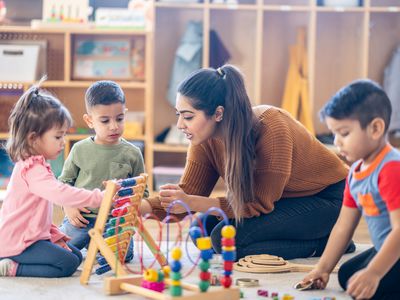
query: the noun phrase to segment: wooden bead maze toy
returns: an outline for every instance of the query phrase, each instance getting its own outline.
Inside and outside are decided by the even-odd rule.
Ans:
[[[197,260],[193,260],[188,252],[187,244],[189,239],[189,234],[186,239],[186,254],[193,266],[187,274],[182,274],[182,251],[180,245],[182,238],[181,226],[179,224],[179,233],[171,252],[169,263],[160,270],[156,270],[151,268],[144,268],[143,275],[121,275],[117,273],[115,277],[109,277],[105,278],[104,286],[107,294],[112,295],[126,293],[131,293],[157,300],[165,300],[169,299],[180,300],[204,300],[204,296],[212,300],[226,300],[224,299],[237,300],[240,298],[240,290],[236,287],[231,287],[232,283],[231,277],[233,269],[233,264],[236,257],[235,238],[236,231],[234,227],[228,223],[228,219],[222,210],[218,208],[210,208],[204,215],[204,221],[209,213],[213,212],[217,212],[223,217],[225,225],[221,231],[222,237],[222,257],[224,261],[224,270],[220,279],[222,287],[210,287],[210,281],[209,262],[213,255],[211,240],[207,233],[199,218],[199,226],[191,226],[189,231],[190,235],[195,241],[200,252]],[[190,212],[189,207],[183,202],[178,200],[171,203],[167,210],[167,217],[161,222],[167,225],[167,258],[169,253],[169,223],[174,216],[169,215],[171,208],[176,205],[180,205],[184,206],[188,214],[184,220],[190,219],[190,226],[194,217]],[[197,285],[185,282],[184,278],[192,272],[197,265],[200,270],[199,277],[199,281]],[[138,232],[142,238],[144,236],[139,232],[143,227],[138,227]]]
[[[139,224],[140,220],[139,207],[146,186],[147,178],[147,174],[142,174],[139,176],[118,181],[112,180],[108,181],[103,199],[94,228],[89,231],[91,239],[80,279],[81,284],[87,284],[89,280],[96,259],[96,255],[100,252],[102,256],[99,260],[100,266],[96,271],[97,274],[101,274],[111,269],[119,276],[129,274],[124,262],[128,247],[134,233],[138,231],[141,236],[150,249],[161,266],[167,265],[167,261],[160,249],[146,229]],[[110,212],[113,217],[107,222]]]

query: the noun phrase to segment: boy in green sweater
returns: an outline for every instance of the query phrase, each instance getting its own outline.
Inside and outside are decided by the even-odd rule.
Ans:
[[[88,127],[94,129],[95,135],[87,138],[74,144],[69,155],[64,164],[63,170],[59,180],[77,187],[89,189],[103,188],[103,181],[111,179],[122,179],[137,176],[144,172],[144,162],[140,149],[122,138],[126,108],[125,103],[125,96],[121,88],[117,83],[110,81],[97,81],[88,88],[85,96],[86,112],[83,117]],[[94,226],[99,209],[91,208],[76,208],[64,207],[65,217],[61,229],[64,233],[71,237],[70,243],[79,249],[86,247],[90,240],[88,232]],[[127,262],[133,259],[133,241],[131,241],[126,257]],[[143,196],[148,197],[147,188]]]

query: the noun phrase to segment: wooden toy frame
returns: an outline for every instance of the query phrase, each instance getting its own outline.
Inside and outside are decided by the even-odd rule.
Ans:
[[[104,287],[106,294],[111,295],[126,293],[131,293],[157,300],[167,300],[171,299],[178,300],[204,300],[205,294],[211,300],[226,300],[224,299],[236,300],[240,299],[240,289],[236,287],[223,288],[225,287],[211,287],[207,292],[201,292],[197,285],[187,283],[182,281],[180,286],[186,291],[184,295],[180,296],[173,296],[141,287],[143,275],[130,275],[125,266],[116,258],[114,253],[109,247],[103,237],[104,230],[115,195],[120,186],[117,182],[108,180],[103,201],[100,207],[94,228],[89,231],[91,239],[80,279],[81,284],[87,285],[95,262],[96,256],[98,250],[102,254],[115,274],[115,277],[109,277],[104,279]],[[139,223],[138,209],[144,190],[139,188],[134,196],[130,196],[134,209],[129,213],[133,215],[132,226],[136,229],[150,249],[160,265],[165,266],[168,264],[166,259],[153,239],[146,229]],[[147,175],[143,174],[134,178],[136,182],[143,187],[146,185]],[[164,282],[168,285],[172,282],[167,277]]]
[[[81,284],[88,284],[89,279],[95,262],[97,252],[99,251],[107,261],[111,268],[117,276],[128,275],[128,271],[119,260],[115,259],[115,255],[103,238],[104,229],[109,215],[114,197],[120,185],[114,181],[108,181],[107,184],[103,200],[99,210],[95,225],[89,232],[91,239],[87,253],[86,259],[83,266],[83,270],[80,279]],[[131,214],[133,215],[132,222],[132,227],[141,229],[138,232],[155,256],[161,266],[167,265],[167,260],[160,250],[158,246],[146,229],[139,225],[139,221],[137,217],[136,213],[140,204],[147,178],[147,174],[142,174],[139,176],[134,178],[137,184],[142,185],[138,187],[133,187],[133,191],[142,191],[130,197],[134,208]]]
[[[236,300],[240,299],[240,290],[236,287],[225,288],[221,287],[211,287],[207,292],[201,293],[197,285],[182,282],[182,288],[190,293],[182,296],[174,297],[168,294],[161,293],[144,288],[139,285],[144,276],[135,276],[111,277],[105,278],[104,286],[105,290],[108,295],[114,295],[126,293],[132,293],[156,300],[204,300],[205,295],[209,300]],[[166,283],[168,284],[169,280],[167,278]]]

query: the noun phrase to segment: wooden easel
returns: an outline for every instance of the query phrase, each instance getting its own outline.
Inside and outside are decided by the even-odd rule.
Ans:
[[[82,273],[80,279],[81,284],[88,284],[89,279],[95,262],[98,251],[104,256],[111,268],[117,276],[127,275],[129,274],[127,270],[116,256],[111,246],[107,244],[103,236],[104,230],[113,202],[116,198],[117,191],[122,187],[115,181],[108,181],[107,184],[104,197],[101,205],[99,211],[94,228],[89,231],[91,239],[84,264]],[[139,217],[137,214],[146,184],[147,178],[147,174],[143,174],[133,178],[136,186],[131,186],[134,194],[130,196],[129,220],[127,225],[133,227],[141,236],[150,249],[161,266],[167,265],[167,261],[152,237],[144,227],[139,224]],[[114,245],[119,251],[123,252],[123,259],[126,253],[130,242]],[[129,241],[134,231],[127,231],[125,238]]]
[[[304,28],[299,28],[297,35],[297,44],[290,46],[289,53],[290,58],[289,61],[289,68],[286,80],[284,94],[282,104],[282,108],[289,112],[292,116],[298,120],[313,134],[315,134],[309,96],[308,65],[306,46],[306,34]]]

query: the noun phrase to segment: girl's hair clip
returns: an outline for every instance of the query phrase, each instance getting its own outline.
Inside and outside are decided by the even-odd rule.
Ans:
[[[34,93],[36,96],[39,95],[39,88],[35,87],[34,89]]]
[[[225,75],[225,73],[221,67],[220,67],[216,69],[216,71],[220,77],[226,76]]]

